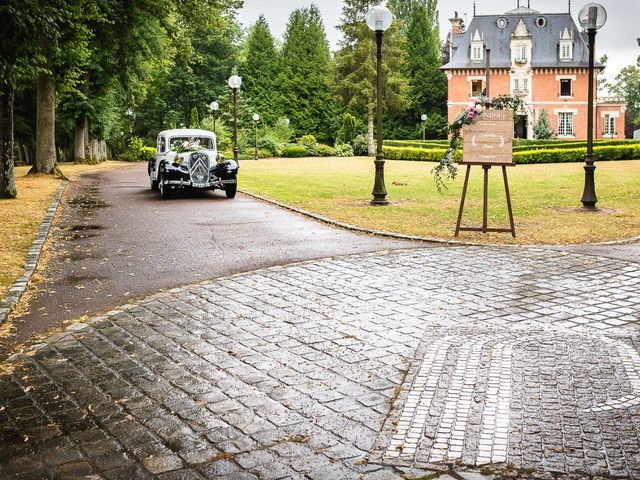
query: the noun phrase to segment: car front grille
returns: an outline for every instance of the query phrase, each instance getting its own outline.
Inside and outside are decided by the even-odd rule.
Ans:
[[[209,162],[209,157],[204,154],[196,154],[191,155],[190,164],[190,174],[191,182],[195,185],[201,185],[205,184],[209,182],[209,171],[210,167]]]

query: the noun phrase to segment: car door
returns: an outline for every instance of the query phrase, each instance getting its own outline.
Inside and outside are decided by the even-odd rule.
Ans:
[[[153,167],[150,173],[152,179],[157,180],[158,176],[159,166],[161,162],[165,159],[167,152],[167,138],[163,135],[159,135],[157,138],[157,149]]]

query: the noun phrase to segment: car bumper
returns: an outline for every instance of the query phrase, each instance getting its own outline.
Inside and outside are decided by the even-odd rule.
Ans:
[[[213,169],[210,171],[208,180],[203,182],[194,182],[187,168],[175,167],[172,165],[164,165],[163,174],[165,185],[184,188],[222,188],[227,184],[233,184],[237,183],[236,177],[235,173],[224,172],[225,176],[220,174],[223,173]]]

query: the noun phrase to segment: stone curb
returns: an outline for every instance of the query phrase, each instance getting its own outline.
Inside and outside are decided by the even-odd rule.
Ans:
[[[15,304],[19,301],[34,273],[39,260],[51,226],[54,217],[65,189],[68,183],[66,180],[59,188],[51,202],[47,210],[34,240],[27,253],[23,275],[17,279],[9,290],[5,298],[0,301],[0,325],[4,323]]]
[[[460,246],[478,246],[482,247],[499,246],[499,247],[534,248],[538,247],[547,248],[574,246],[604,246],[621,245],[640,241],[640,235],[624,239],[592,243],[574,244],[533,244],[527,245],[497,244],[474,242],[469,242],[454,240],[445,240],[440,238],[415,236],[383,231],[369,229],[341,222],[261,196],[242,190],[238,190],[243,194],[256,199],[285,209],[319,221],[326,224],[356,232],[396,239]]]

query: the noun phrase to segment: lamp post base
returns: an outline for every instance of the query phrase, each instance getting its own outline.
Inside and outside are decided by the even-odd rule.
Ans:
[[[374,187],[372,193],[373,198],[370,203],[372,205],[388,205],[389,202],[386,200],[387,192],[385,187],[384,176],[384,167],[385,161],[380,158],[376,158],[374,162],[375,166],[375,176]]]
[[[595,182],[594,175],[596,167],[592,164],[588,164],[584,166],[585,174],[585,181],[583,193],[581,200],[584,209],[595,210],[596,208],[597,199],[595,191]]]

